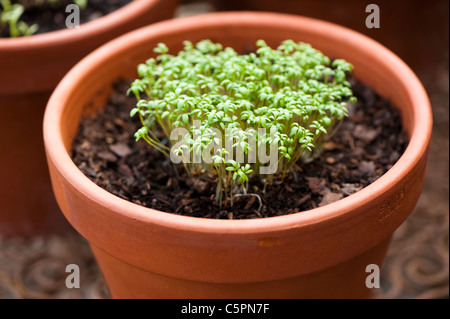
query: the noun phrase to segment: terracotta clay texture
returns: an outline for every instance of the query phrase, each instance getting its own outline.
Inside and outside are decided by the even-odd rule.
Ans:
[[[42,137],[42,122],[44,110],[52,91],[70,68],[91,51],[110,40],[132,30],[173,16],[178,0],[136,0],[108,15],[82,25],[80,28],[68,29],[21,38],[0,38],[0,152],[0,234],[7,236],[28,236],[65,231],[71,227],[61,216],[52,192],[50,179],[48,174]]]
[[[214,13],[159,23],[128,34],[109,43],[84,59],[64,78],[51,97],[44,117],[44,139],[54,191],[62,212],[79,233],[89,241],[113,297],[118,298],[368,298],[372,290],[366,287],[366,265],[373,264],[381,266],[392,234],[410,214],[422,190],[432,125],[431,109],[425,89],[410,68],[390,51],[366,36],[333,24],[308,18],[280,14],[243,12],[239,13]],[[250,220],[212,220],[174,215],[142,207],[114,196],[91,182],[72,162],[69,153],[81,116],[103,106],[114,82],[119,77],[136,77],[136,65],[153,56],[152,50],[158,42],[165,42],[174,53],[181,48],[183,40],[199,41],[205,37],[242,51],[252,50],[256,40],[262,38],[272,47],[285,39],[308,42],[331,57],[343,58],[354,64],[356,77],[393,102],[403,113],[403,124],[410,137],[410,142],[404,154],[387,173],[366,188],[334,203],[304,212],[285,216]]]
[[[445,16],[448,11],[448,0],[435,0],[426,2],[419,0],[398,0],[394,1],[384,0],[373,1],[369,0],[343,0],[339,1],[329,0],[280,0],[276,1],[268,0],[207,0],[214,4],[215,9],[224,10],[243,10],[268,11],[295,14],[328,21],[347,27],[362,33],[379,42],[391,50],[417,72],[423,71],[431,64],[445,56],[445,50],[433,50],[429,48],[448,46],[448,26],[445,22]],[[373,4],[377,4],[378,21],[378,27],[368,27],[365,21],[375,22]],[[437,30],[446,35],[436,34]]]

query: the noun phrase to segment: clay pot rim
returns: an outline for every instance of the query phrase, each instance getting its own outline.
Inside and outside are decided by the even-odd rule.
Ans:
[[[133,220],[183,230],[205,233],[237,234],[242,233],[269,233],[297,227],[305,227],[341,217],[358,207],[369,205],[373,199],[381,195],[391,188],[393,184],[403,179],[412,168],[417,165],[427,148],[431,137],[432,125],[431,107],[425,90],[414,72],[398,57],[382,45],[366,36],[344,27],[331,23],[311,18],[280,13],[256,12],[216,12],[164,21],[138,29],[109,42],[96,50],[81,61],[66,75],[55,90],[48,104],[44,119],[44,138],[48,156],[54,159],[54,165],[74,188],[100,205],[109,207],[113,218]],[[177,215],[144,207],[120,198],[101,188],[84,175],[73,162],[65,148],[60,129],[64,103],[73,91],[73,83],[77,84],[96,65],[116,51],[123,50],[127,43],[138,42],[148,34],[156,34],[161,31],[170,32],[194,24],[200,20],[203,24],[227,21],[231,23],[238,21],[258,21],[264,19],[271,19],[275,25],[280,18],[284,25],[288,18],[298,22],[302,20],[311,24],[311,28],[316,27],[326,30],[335,29],[341,37],[354,38],[352,43],[367,47],[364,50],[380,57],[379,60],[393,65],[395,72],[409,88],[408,95],[413,105],[414,117],[412,125],[413,129],[407,149],[393,167],[376,181],[356,193],[328,205],[301,212],[283,216],[246,220],[215,220],[204,218]]]
[[[45,33],[38,34],[26,37],[8,38],[0,38],[0,48],[5,51],[10,50],[21,50],[25,51],[41,47],[53,47],[64,46],[68,43],[74,42],[98,34],[106,33],[113,28],[123,24],[127,21],[133,20],[140,12],[145,10],[145,8],[153,6],[160,0],[133,0],[124,6],[108,14],[91,21],[81,24],[79,28],[75,28],[76,32],[70,29],[63,29]]]

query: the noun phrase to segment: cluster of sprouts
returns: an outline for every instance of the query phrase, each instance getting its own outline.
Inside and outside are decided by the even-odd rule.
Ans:
[[[240,191],[246,192],[250,177],[254,176],[271,183],[274,178],[283,178],[298,161],[310,161],[320,149],[326,137],[333,133],[348,114],[348,104],[355,101],[347,76],[353,66],[341,59],[332,60],[308,44],[289,40],[284,41],[274,50],[261,39],[256,42],[257,50],[248,54],[239,54],[233,49],[206,39],[194,44],[185,40],[184,47],[177,55],[171,55],[166,45],[161,42],[154,50],[157,56],[138,66],[138,78],[132,84],[128,92],[134,94],[138,101],[130,116],[139,116],[142,126],[135,134],[136,141],[142,139],[165,155],[174,163],[182,163],[189,174],[206,174],[217,182],[215,197],[219,204],[225,199],[231,200]]]
[[[9,31],[9,37],[29,36],[35,34],[40,27],[36,24],[29,25],[20,19],[25,11],[25,7],[38,7],[47,4],[51,6],[59,6],[61,1],[59,0],[0,0],[0,31],[8,27]],[[80,7],[81,10],[86,7],[88,0],[73,0],[73,3]]]

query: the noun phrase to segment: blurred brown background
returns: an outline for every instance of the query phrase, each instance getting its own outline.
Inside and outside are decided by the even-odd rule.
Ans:
[[[375,290],[373,298],[403,299],[408,298],[449,298],[449,292],[449,100],[448,46],[449,28],[449,0],[443,0],[377,0],[368,1],[348,0],[339,1],[327,0],[230,0],[226,1],[212,0],[185,0],[180,3],[176,16],[180,17],[218,10],[250,10],[277,11],[304,15],[334,22],[366,34],[383,44],[401,57],[416,73],[424,85],[429,95],[433,110],[434,126],[426,181],[423,193],[413,213],[396,232],[381,274],[381,288]],[[109,294],[87,243],[77,233],[69,231],[65,234],[44,236],[30,238],[0,237],[0,298],[16,299],[21,298],[109,298]],[[69,264],[77,264],[81,270],[81,289],[67,289],[65,285],[65,267]],[[364,9],[371,2],[380,7],[380,29],[368,29],[365,24],[367,14]]]

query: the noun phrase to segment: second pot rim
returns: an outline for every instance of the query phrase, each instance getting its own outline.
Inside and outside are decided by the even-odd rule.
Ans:
[[[105,44],[80,61],[61,81],[50,98],[44,117],[44,139],[48,158],[52,160],[57,168],[78,191],[102,205],[109,206],[113,212],[112,218],[130,219],[188,231],[235,234],[244,232],[248,233],[271,232],[287,228],[308,226],[342,216],[351,211],[353,207],[369,205],[372,199],[392,187],[392,181],[401,180],[420,160],[427,148],[431,137],[432,124],[431,107],[425,90],[414,72],[397,56],[379,43],[357,32],[335,24],[311,18],[278,13],[256,12],[215,12],[196,16],[173,19],[156,23],[125,34]],[[283,24],[291,23],[304,24],[310,28],[322,33],[337,29],[341,37],[359,46],[383,63],[393,63],[401,79],[409,89],[408,94],[414,106],[413,130],[407,148],[395,165],[377,180],[355,193],[328,205],[288,215],[256,219],[236,220],[220,220],[178,215],[147,208],[120,198],[105,190],[93,182],[81,172],[72,160],[64,145],[60,129],[63,106],[74,91],[73,83],[78,84],[94,69],[92,65],[97,65],[118,51],[125,50],[126,45],[143,41],[148,34],[169,33],[181,28],[193,28],[197,21],[201,21],[203,26],[219,24],[224,25],[228,23],[235,24],[257,23],[263,21],[275,25],[280,17]]]
[[[92,35],[107,32],[115,26],[122,24],[126,21],[133,20],[138,13],[142,11],[148,6],[154,6],[159,0],[132,0],[132,1],[112,12],[108,14],[91,21],[81,24],[79,28],[75,28],[75,30],[67,29],[62,29],[44,33],[36,34],[31,36],[12,38],[0,38],[0,46],[3,50],[7,50],[11,49],[17,51],[18,49],[27,50],[37,47],[51,47],[62,46],[67,43],[74,42]]]

